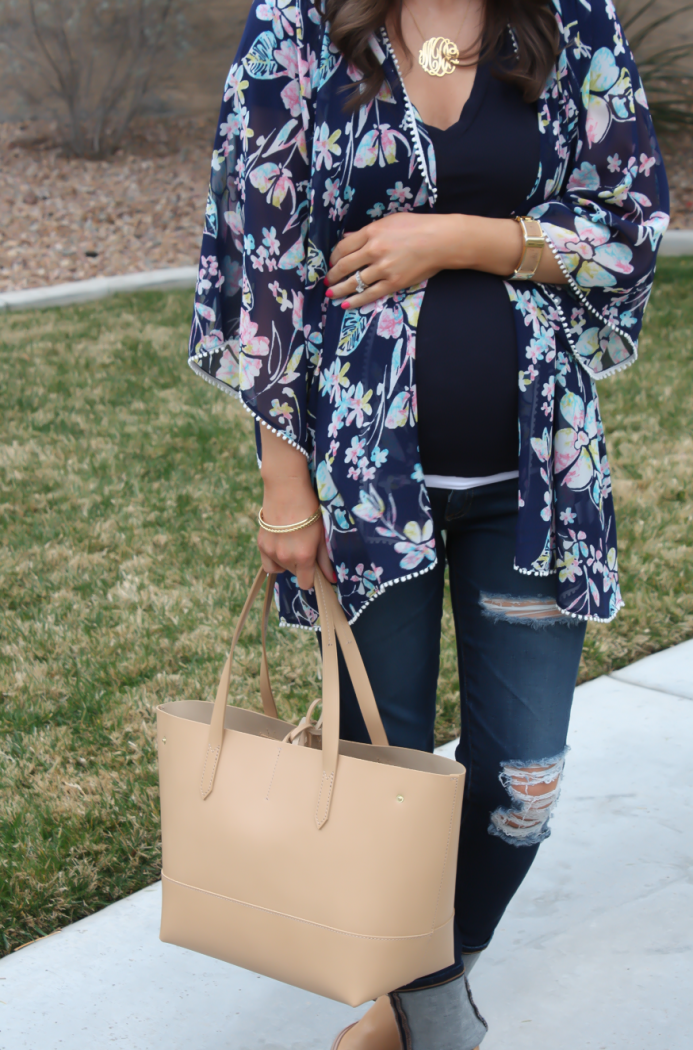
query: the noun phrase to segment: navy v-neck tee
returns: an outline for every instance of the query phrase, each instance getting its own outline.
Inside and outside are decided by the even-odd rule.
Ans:
[[[449,478],[482,478],[518,469],[517,383],[518,369],[516,333],[512,307],[502,277],[473,270],[443,270],[428,281],[417,329],[416,360],[419,439],[423,474]],[[539,169],[540,135],[536,104],[526,104],[516,87],[496,79],[488,64],[478,67],[473,88],[458,122],[444,130],[425,125],[435,149],[438,193],[435,211],[501,218],[512,217],[532,191]]]

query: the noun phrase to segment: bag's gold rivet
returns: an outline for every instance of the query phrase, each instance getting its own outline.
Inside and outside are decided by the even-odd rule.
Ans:
[[[400,794],[400,795],[397,796],[397,802],[402,803],[404,800],[404,796]]]

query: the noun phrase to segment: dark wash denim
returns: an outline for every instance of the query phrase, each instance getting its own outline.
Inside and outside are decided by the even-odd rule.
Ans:
[[[458,859],[455,904],[455,964],[408,987],[424,987],[454,978],[463,971],[462,955],[486,948],[505,909],[528,872],[539,846],[513,842],[489,833],[490,816],[495,810],[512,808],[512,801],[499,778],[505,763],[533,765],[560,755],[565,748],[571,706],[585,632],[585,623],[559,614],[556,620],[532,623],[490,618],[481,604],[481,595],[556,599],[556,577],[523,575],[513,568],[517,511],[517,481],[513,480],[459,492],[430,489],[439,561],[435,569],[385,590],[352,625],[391,745],[433,751],[445,567],[447,560],[456,633],[461,693],[461,740],[455,755],[467,770]],[[341,738],[368,742],[368,736],[345,667],[341,662]]]

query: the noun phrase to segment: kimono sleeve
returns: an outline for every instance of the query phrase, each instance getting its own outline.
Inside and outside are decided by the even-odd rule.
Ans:
[[[260,422],[278,432],[308,455],[310,438],[306,420],[307,395],[313,371],[304,334],[303,314],[306,274],[306,243],[309,203],[311,120],[309,71],[315,60],[305,28],[315,30],[306,3],[292,5],[254,0],[241,43],[226,82],[214,148],[189,351],[189,364],[204,379],[239,397]]]
[[[540,219],[548,241],[569,283],[560,298],[572,308],[564,321],[576,356],[593,378],[600,378],[634,361],[644,310],[652,287],[657,250],[668,223],[669,198],[666,177],[643,87],[632,55],[611,0],[596,0],[590,5],[575,5],[578,17],[565,28],[564,72],[575,131],[562,193],[554,198],[551,186],[546,186],[547,202],[533,209],[531,215]]]

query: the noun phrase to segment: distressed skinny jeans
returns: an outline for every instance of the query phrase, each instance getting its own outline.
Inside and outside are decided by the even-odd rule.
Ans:
[[[514,569],[517,481],[511,480],[464,491],[430,490],[438,552],[437,566],[413,579],[387,589],[352,625],[391,745],[433,751],[445,570],[447,561],[456,635],[460,685],[461,739],[455,756],[467,769],[459,848],[455,902],[455,965],[414,982],[409,988],[426,988],[458,977],[464,970],[462,955],[485,949],[507,906],[529,870],[542,840],[549,835],[549,817],[558,797],[570,711],[585,632],[585,623],[561,614],[556,607],[556,577],[523,575]],[[341,663],[341,738],[364,742],[369,740],[346,670]]]

